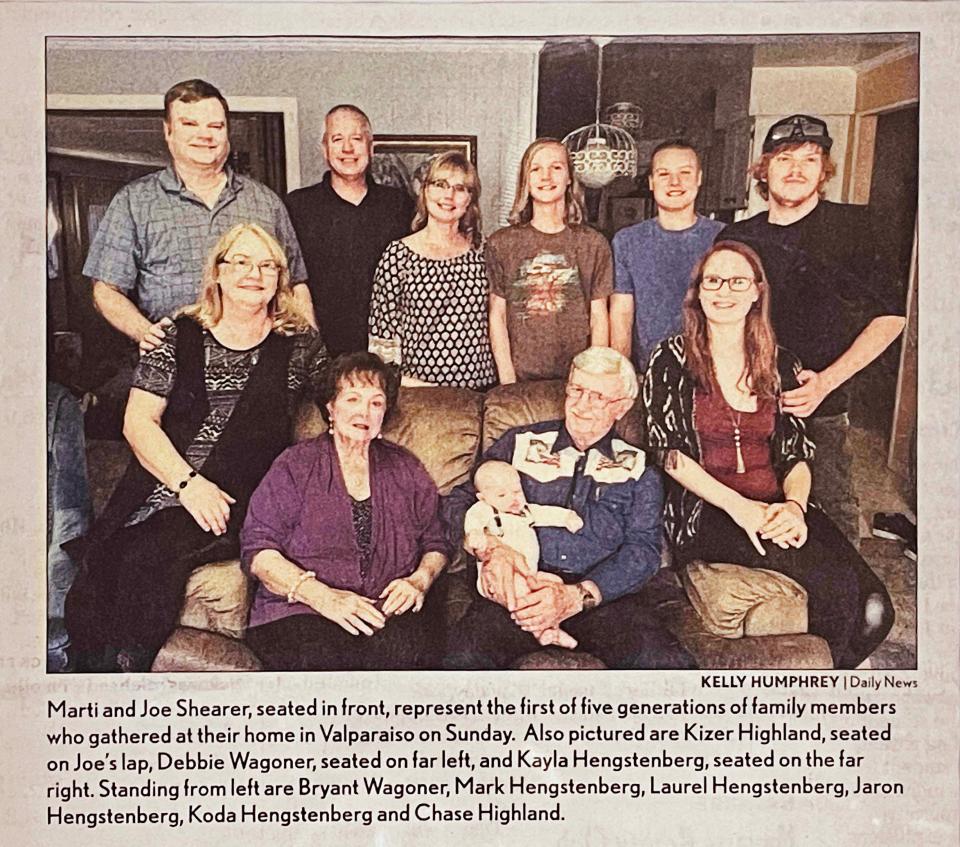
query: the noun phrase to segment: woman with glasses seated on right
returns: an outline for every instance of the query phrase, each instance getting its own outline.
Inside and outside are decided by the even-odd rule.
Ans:
[[[790,577],[807,591],[809,631],[827,640],[836,668],[856,668],[882,642],[893,623],[894,613],[887,589],[833,523],[809,499],[814,444],[806,437],[803,421],[780,409],[779,394],[797,385],[798,359],[778,346],[769,318],[770,292],[759,256],[739,242],[719,241],[696,267],[683,306],[683,333],[660,343],[652,354],[643,385],[645,446],[669,478],[664,521],[678,567],[697,560],[729,563],[775,571]]]

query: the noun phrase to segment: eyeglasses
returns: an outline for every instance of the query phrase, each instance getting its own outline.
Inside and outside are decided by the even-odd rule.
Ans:
[[[737,277],[725,278],[715,275],[708,275],[701,277],[700,286],[703,290],[712,291],[718,291],[725,282],[731,292],[742,292],[746,291],[756,282],[753,278],[747,277]]]
[[[434,179],[427,182],[428,186],[442,192],[452,190],[455,195],[461,195],[470,193],[470,189],[462,183],[453,184],[444,179]]]
[[[828,151],[832,145],[832,139],[829,134],[826,123],[821,119],[805,115],[794,115],[776,123],[769,129],[763,144],[763,152],[771,152],[777,145],[790,142],[803,142],[810,141],[818,144]]]
[[[590,406],[598,408],[604,408],[625,399],[621,397],[611,398],[600,393],[572,383],[568,383],[565,388],[565,393],[568,399],[575,403],[583,400]]]
[[[246,257],[231,259],[221,259],[218,264],[231,266],[236,272],[244,274],[248,274],[252,272],[254,268],[258,269],[261,276],[277,276],[281,269],[279,264],[273,260],[267,260],[257,263]]]

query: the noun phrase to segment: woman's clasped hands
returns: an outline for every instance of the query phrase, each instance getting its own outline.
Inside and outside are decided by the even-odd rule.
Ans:
[[[738,502],[729,512],[730,516],[746,533],[752,544],[761,555],[766,555],[761,540],[768,540],[785,550],[790,547],[800,548],[805,542],[807,537],[807,527],[803,511],[797,503],[792,501],[767,504],[761,501],[740,498]]]

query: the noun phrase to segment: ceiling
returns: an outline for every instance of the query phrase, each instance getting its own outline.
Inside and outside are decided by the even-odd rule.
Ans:
[[[743,46],[753,46],[753,67],[771,67],[838,66],[855,67],[865,62],[871,62],[886,53],[919,50],[919,33],[874,33],[854,34],[836,33],[831,34],[662,36],[628,36],[611,39],[613,44],[697,46],[710,48],[711,58],[720,59],[726,51],[732,55],[742,52]],[[572,43],[583,43],[587,38],[568,39]]]

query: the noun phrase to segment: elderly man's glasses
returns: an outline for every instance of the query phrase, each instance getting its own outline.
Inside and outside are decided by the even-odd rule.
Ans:
[[[725,278],[715,275],[706,275],[701,278],[700,286],[703,290],[710,291],[718,291],[725,282],[731,292],[742,292],[746,291],[754,284],[755,280],[749,277],[735,277]]]
[[[626,398],[620,397],[612,398],[574,383],[567,383],[565,390],[566,396],[575,403],[582,401],[595,408],[603,408],[621,401]]]
[[[455,195],[462,195],[467,194],[471,191],[467,186],[462,183],[451,183],[445,179],[440,178],[428,181],[427,185],[432,188],[440,192],[445,192],[452,190]]]
[[[257,263],[246,257],[237,257],[233,259],[221,259],[218,264],[231,266],[236,272],[243,274],[250,274],[256,268],[259,272],[261,276],[277,276],[281,269],[279,264],[273,260],[267,260]]]

